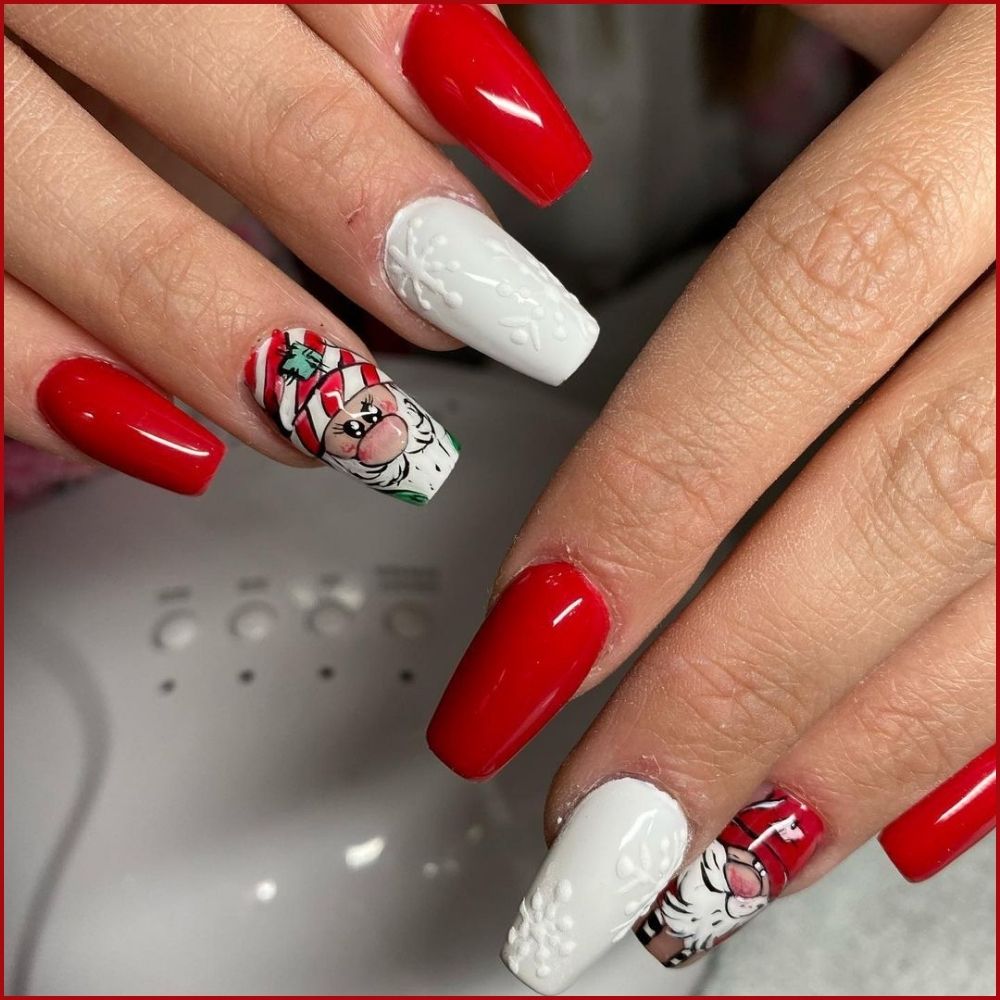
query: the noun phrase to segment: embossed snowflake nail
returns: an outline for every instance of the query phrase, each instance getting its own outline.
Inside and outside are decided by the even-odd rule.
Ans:
[[[397,213],[388,229],[384,265],[390,285],[404,304],[432,324],[487,355],[516,370],[552,385],[559,385],[583,363],[597,341],[598,324],[545,266],[485,215],[466,204],[445,197],[430,197],[411,203]]]
[[[688,831],[686,819],[674,798],[648,782],[628,777],[608,781],[584,797],[563,827],[523,902],[501,953],[504,963],[524,984],[543,994],[559,993],[624,936],[651,906],[679,866],[686,848]]]

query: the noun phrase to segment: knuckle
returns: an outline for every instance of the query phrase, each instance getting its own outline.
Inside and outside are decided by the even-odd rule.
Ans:
[[[807,184],[795,211],[789,212],[785,202],[767,200],[732,233],[729,241],[735,253],[729,268],[729,319],[756,343],[763,340],[790,365],[805,360],[856,359],[857,352],[891,349],[891,334],[903,309],[914,307],[913,297],[902,299],[901,288],[934,289],[948,266],[948,251],[961,218],[963,197],[951,171],[904,153],[893,159],[888,149],[882,157],[870,159],[852,174],[826,187]]]
[[[375,196],[364,194],[388,172],[384,166],[398,158],[390,143],[391,124],[383,120],[387,110],[370,100],[364,108],[359,107],[366,83],[356,74],[327,75],[296,90],[267,95],[265,113],[246,123],[246,145],[253,189],[271,203],[286,203],[289,182],[304,190],[318,190],[336,206],[343,200],[354,205]]]
[[[796,740],[804,727],[815,714],[815,691],[782,659],[758,655],[748,646],[743,652],[729,650],[725,658],[685,665],[692,679],[685,691],[685,712],[691,720],[684,728],[690,735],[690,745],[709,739],[715,764],[730,762],[744,767],[748,758],[764,767],[783,754]]]
[[[847,779],[854,788],[874,792],[898,788],[901,782],[931,787],[961,762],[972,723],[989,721],[974,719],[970,709],[973,704],[990,705],[995,694],[995,682],[987,670],[977,675],[938,678],[932,687],[927,677],[899,678],[886,686],[881,698],[868,702],[859,695],[856,699],[856,727],[852,726],[851,733],[862,735],[860,740],[853,739],[841,758]],[[928,710],[928,697],[933,697],[933,710]]]
[[[995,545],[995,447],[994,436],[995,384],[989,376],[970,375],[914,407],[890,436],[875,426],[878,457],[875,467],[880,481],[872,491],[877,515],[883,523],[895,523],[910,536],[925,540],[931,548],[946,542],[947,547],[976,545],[991,548]]]
[[[674,421],[667,428],[660,413],[651,412],[630,399],[621,398],[579,449],[579,473],[593,484],[595,496],[600,498],[601,538],[596,541],[611,560],[627,559],[630,565],[666,575],[664,568],[685,563],[714,546],[727,528],[724,509],[725,487],[719,457],[707,442]]]
[[[257,309],[237,280],[226,282],[224,269],[216,267],[206,248],[212,237],[199,213],[186,205],[172,208],[163,205],[137,220],[129,213],[130,223],[115,234],[113,255],[108,263],[102,297],[117,309],[117,321],[125,329],[154,327],[164,335],[158,337],[159,351],[183,360],[193,380],[204,379],[207,385],[228,377],[226,346],[239,336],[249,316],[256,316]],[[176,331],[213,330],[212,337],[178,336]],[[191,364],[192,353],[197,353],[197,364]]]

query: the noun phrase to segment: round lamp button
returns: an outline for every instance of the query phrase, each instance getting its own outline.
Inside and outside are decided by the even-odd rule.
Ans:
[[[319,605],[312,613],[309,619],[310,627],[320,635],[331,637],[339,635],[349,626],[352,616],[350,612],[340,604],[330,602]]]
[[[430,616],[426,608],[417,604],[408,603],[397,605],[389,610],[387,617],[387,624],[390,631],[395,635],[401,638],[410,640],[422,637],[429,631],[431,623]]]
[[[231,630],[234,635],[247,642],[260,642],[272,633],[277,620],[277,614],[271,606],[261,603],[254,603],[240,608],[235,611],[231,620]]]
[[[191,612],[184,611],[173,613],[165,617],[154,627],[153,640],[156,646],[162,649],[176,652],[184,649],[190,645],[197,636],[199,630],[197,620]]]

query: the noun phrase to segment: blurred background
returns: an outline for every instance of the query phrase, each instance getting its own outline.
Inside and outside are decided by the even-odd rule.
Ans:
[[[540,62],[594,150],[594,168],[568,196],[544,212],[533,207],[460,150],[454,157],[490,201],[506,228],[551,267],[601,321],[602,338],[586,366],[558,392],[547,391],[466,351],[423,359],[296,261],[244,209],[110,109],[73,88],[104,122],[168,179],[327,302],[378,351],[411,355],[388,364],[467,446],[446,492],[424,511],[369,504],[353,484],[279,467],[235,444],[210,494],[196,502],[168,496],[110,473],[92,473],[7,442],[7,633],[6,988],[8,993],[309,993],[518,994],[522,989],[495,958],[522,891],[543,853],[540,817],[547,782],[615,681],[570,706],[536,744],[489,785],[467,785],[436,763],[423,746],[423,729],[442,686],[480,618],[494,569],[521,518],[712,247],[796,154],[874,77],[871,67],[781,7],[525,4],[503,8],[508,23]],[[712,957],[687,971],[664,971],[629,940],[579,990],[602,995],[987,995],[995,992],[995,840],[992,836],[929,884],[907,886],[874,844],[866,847],[815,888],[780,902]],[[518,426],[501,428],[496,413],[514,406]],[[722,557],[759,509],[721,547]]]

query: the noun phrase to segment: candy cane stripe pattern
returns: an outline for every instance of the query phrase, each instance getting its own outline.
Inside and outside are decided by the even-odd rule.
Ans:
[[[459,447],[455,439],[388,376],[365,357],[330,344],[320,334],[302,327],[275,330],[255,348],[245,366],[245,380],[258,405],[267,413],[282,434],[301,451],[355,477],[373,489],[412,504],[424,505],[434,496],[458,460]]]

